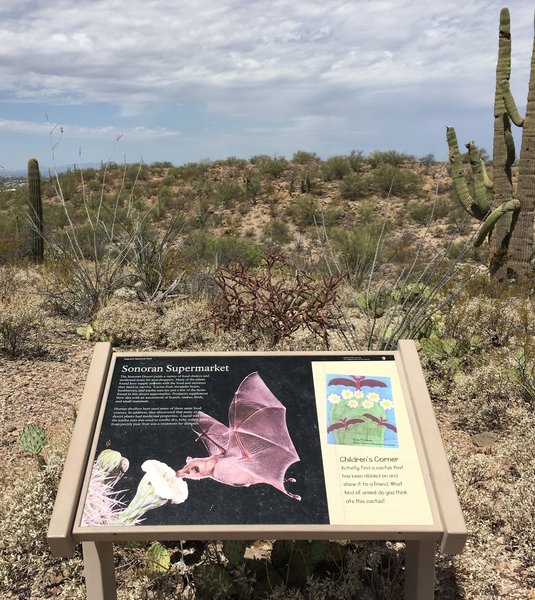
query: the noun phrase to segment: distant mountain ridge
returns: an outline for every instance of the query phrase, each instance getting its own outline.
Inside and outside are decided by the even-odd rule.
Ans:
[[[42,176],[48,176],[49,173],[53,174],[54,172],[60,173],[77,168],[75,169],[100,168],[102,163],[98,162],[93,163],[72,164],[66,165],[59,165],[55,167],[45,166],[40,166],[40,171]],[[0,177],[25,177],[27,174],[27,168],[19,169],[6,169],[0,168]]]

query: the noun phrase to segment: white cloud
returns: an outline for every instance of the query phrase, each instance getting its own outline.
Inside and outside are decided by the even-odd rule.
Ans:
[[[299,89],[314,96],[328,85],[331,89],[370,90],[426,85],[458,86],[467,95],[481,91],[479,83],[493,75],[499,3],[477,0],[468,3],[460,0],[390,0],[358,1],[325,0],[321,3],[285,0],[205,0],[201,3],[166,0],[139,1],[97,0],[85,4],[62,0],[35,0],[27,12],[18,12],[14,3],[0,9],[0,87],[17,99],[112,102],[122,107],[164,101],[221,102],[222,109],[239,113],[251,98],[258,102],[259,89],[273,92]],[[532,33],[524,25],[529,3],[525,2],[512,11],[514,45],[520,44],[525,55],[530,49],[525,43]],[[302,94],[288,94],[291,109],[298,111]]]
[[[110,140],[116,138],[124,138],[130,140],[151,140],[179,136],[180,132],[176,131],[172,131],[165,128],[149,128],[141,126],[123,129],[122,130],[112,126],[96,127],[90,127],[75,125],[64,125],[47,122],[34,122],[19,120],[14,120],[0,119],[0,131],[35,135],[42,136],[54,136],[56,139],[60,137],[70,138],[74,138]]]

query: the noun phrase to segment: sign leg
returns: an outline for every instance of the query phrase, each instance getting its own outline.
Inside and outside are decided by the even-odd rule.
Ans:
[[[87,600],[116,600],[116,587],[115,572],[113,556],[113,542],[82,542],[83,551],[85,579],[86,581]]]
[[[406,542],[405,573],[405,600],[432,600],[434,596],[435,572],[435,540],[427,541],[412,540]]]

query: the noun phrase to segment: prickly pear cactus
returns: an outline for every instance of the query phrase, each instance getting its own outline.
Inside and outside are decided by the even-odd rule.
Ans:
[[[245,551],[249,544],[249,542],[245,540],[225,540],[223,544],[223,552],[228,561],[229,566],[232,567],[238,566],[244,559]]]
[[[19,442],[24,450],[36,456],[41,452],[47,441],[45,430],[41,426],[34,424],[29,424],[24,427],[19,437]]]
[[[154,542],[147,551],[146,556],[146,570],[147,574],[150,578],[154,578],[168,571],[170,564],[170,556],[169,552],[165,546],[158,542]]]
[[[45,430],[41,426],[34,424],[29,424],[24,427],[19,437],[19,443],[26,452],[29,452],[34,455],[38,465],[41,469],[45,467],[46,463],[44,459],[40,454],[47,441]]]

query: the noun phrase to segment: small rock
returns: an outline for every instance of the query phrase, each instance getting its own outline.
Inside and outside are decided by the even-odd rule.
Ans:
[[[6,428],[6,430],[9,434],[17,429],[15,425],[9,425]]]
[[[472,442],[477,446],[482,448],[489,447],[493,446],[498,440],[498,436],[494,433],[490,432],[482,432],[484,433],[476,434],[471,436]]]

